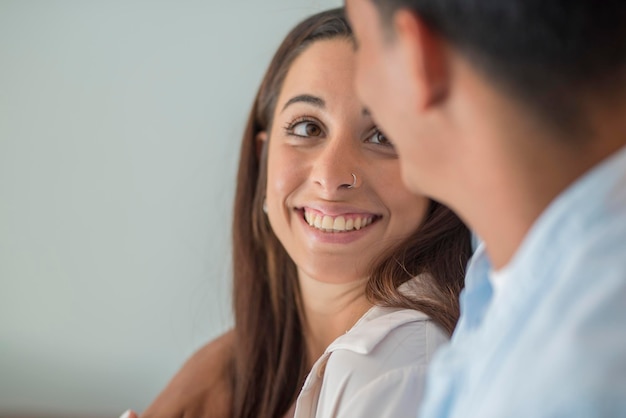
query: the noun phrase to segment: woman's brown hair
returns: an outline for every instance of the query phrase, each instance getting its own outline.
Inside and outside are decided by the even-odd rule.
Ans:
[[[267,171],[266,145],[259,154],[257,147],[257,136],[261,131],[270,132],[275,106],[286,75],[292,63],[310,44],[319,40],[338,38],[353,39],[342,7],[319,13],[304,20],[289,33],[272,59],[255,99],[243,134],[235,200],[233,231],[233,251],[235,338],[233,372],[233,416],[237,418],[270,418],[283,416],[294,402],[308,371],[303,326],[304,320],[296,267],[273,232],[263,211]],[[384,305],[417,308],[430,315],[434,321],[451,333],[458,316],[458,293],[462,287],[464,267],[470,253],[469,232],[447,208],[433,202],[422,226],[410,237],[391,251],[373,270],[367,292],[373,302]],[[414,298],[407,298],[398,293],[397,286],[419,273],[424,273],[424,294]]]

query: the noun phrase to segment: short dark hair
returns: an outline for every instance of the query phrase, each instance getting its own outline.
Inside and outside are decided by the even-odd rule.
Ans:
[[[561,127],[574,126],[581,118],[580,98],[595,92],[623,94],[626,77],[626,0],[371,0],[379,9],[384,24],[388,27],[395,12],[400,9],[409,9],[418,14],[426,24],[454,46],[476,67],[492,80],[526,102],[529,108],[546,120]]]

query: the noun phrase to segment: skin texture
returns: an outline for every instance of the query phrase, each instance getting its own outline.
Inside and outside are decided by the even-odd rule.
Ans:
[[[402,240],[419,227],[429,203],[424,196],[412,194],[402,183],[400,166],[394,146],[386,140],[356,97],[354,86],[355,56],[351,41],[346,39],[320,40],[309,46],[293,63],[287,74],[277,102],[271,131],[258,135],[259,147],[268,146],[267,215],[273,230],[297,266],[305,318],[305,336],[308,368],[332,341],[347,331],[371,306],[364,294],[369,265],[389,246]],[[200,349],[188,361],[154,402],[140,417],[145,418],[183,417],[208,418],[229,416],[230,393],[228,367],[233,340],[230,332]],[[323,215],[351,217],[371,217],[375,220],[368,226],[347,232],[325,232],[306,224],[303,213],[305,209]],[[293,416],[293,409],[286,416]]]

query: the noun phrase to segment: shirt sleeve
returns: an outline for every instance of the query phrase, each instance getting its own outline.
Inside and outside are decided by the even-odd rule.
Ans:
[[[349,350],[338,350],[332,353],[326,366],[315,417],[321,418],[338,417],[348,418],[395,417],[416,417],[423,394],[427,367],[435,351],[447,341],[447,336],[435,325],[430,320],[408,324],[391,332],[372,352],[362,354]]]
[[[344,402],[338,405],[337,418],[356,418],[389,417],[399,418],[408,417],[415,418],[423,393],[426,367],[421,365],[394,370],[379,377],[368,384]]]

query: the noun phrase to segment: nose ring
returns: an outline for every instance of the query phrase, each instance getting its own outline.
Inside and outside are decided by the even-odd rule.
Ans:
[[[346,188],[351,189],[355,187],[357,182],[357,176],[353,173],[351,173],[351,174],[353,178],[353,183]]]

